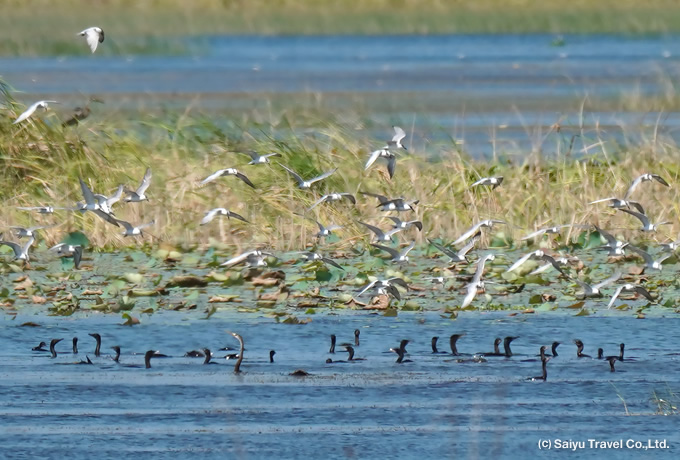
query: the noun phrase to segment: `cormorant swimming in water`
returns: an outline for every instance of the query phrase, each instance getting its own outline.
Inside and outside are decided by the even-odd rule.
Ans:
[[[396,363],[400,363],[398,364],[412,362],[412,360],[406,359],[404,359],[405,351],[405,350],[400,347],[398,348],[390,348],[390,352],[395,352],[398,356]]]
[[[50,350],[43,348],[47,346],[48,345],[44,342],[40,342],[38,346],[32,348],[32,351],[37,351],[46,352]]]
[[[547,356],[545,356],[545,351],[546,347],[542,346],[540,351],[541,355],[542,367],[542,375],[540,376],[528,378],[527,380],[533,381],[537,381],[541,380],[545,382],[546,380],[547,382],[547,363],[551,358]]]
[[[598,352],[597,359],[604,359],[604,352],[603,348],[598,348]]]
[[[121,355],[121,350],[119,346],[114,346],[110,348],[113,349],[116,354],[115,355],[113,359],[116,363],[119,363],[120,353]]]
[[[485,356],[504,356],[504,354],[500,352],[499,347],[500,343],[501,345],[502,339],[497,337],[494,341],[494,351],[489,353],[479,353],[480,355]]]
[[[620,354],[617,356],[608,356],[604,358],[606,359],[615,358],[620,361],[624,361],[624,355],[625,345],[626,344],[622,343],[619,345],[620,349]]]
[[[205,357],[203,364],[205,365],[210,364],[216,364],[218,363],[212,362],[211,363],[212,354],[210,350],[206,348],[203,348],[202,350]]]
[[[50,343],[50,351],[52,359],[57,357],[57,353],[55,349],[56,344],[63,340],[64,339],[52,339]]]
[[[360,341],[359,337],[360,335],[360,331],[359,329],[355,329],[354,333],[355,341],[355,346],[360,346]]]
[[[348,353],[348,360],[349,362],[353,361],[357,361],[366,360],[363,358],[354,358],[354,349],[350,344],[346,343],[340,345],[344,347]]]
[[[560,342],[553,342],[551,348],[552,357],[558,357],[557,348],[560,344]]]
[[[73,350],[73,354],[78,354],[78,346],[77,348],[78,339],[77,337],[73,337],[72,342]]]
[[[585,354],[583,354],[584,345],[582,341],[578,339],[575,339],[574,342],[576,344],[577,348],[577,356],[578,358],[582,358],[586,357],[589,358],[592,356]]]
[[[101,338],[100,334],[96,333],[89,333],[88,335],[92,336],[96,341],[96,345],[94,353],[96,357],[100,357]]]
[[[232,332],[231,331],[231,335],[235,337],[239,342],[240,346],[239,356],[237,361],[235,364],[234,369],[234,373],[238,374],[239,373],[241,372],[240,367],[243,359],[244,353],[244,342],[242,336],[236,333]]]
[[[454,334],[450,336],[450,346],[452,355],[456,356],[460,355],[457,350],[456,344],[459,339],[466,334]]]
[[[269,355],[269,360],[270,363],[274,363],[274,355],[276,354],[275,350],[270,350]]]
[[[336,337],[333,333],[330,337],[331,341],[331,345],[329,351],[330,354],[334,354],[335,353]]]
[[[149,350],[145,353],[144,360],[145,364],[145,368],[147,369],[151,368],[150,359],[155,356],[156,351],[154,350]]]
[[[438,350],[437,346],[437,342],[439,338],[440,337],[435,336],[433,337],[432,338],[431,345],[433,354],[446,354],[446,352],[440,351]]]
[[[517,339],[520,337],[518,336],[506,336],[504,340],[504,352],[505,350],[504,356],[508,357],[512,357],[512,352],[510,348],[510,345],[512,341]]]
[[[615,372],[615,368],[614,365],[617,360],[619,360],[619,357],[617,356],[610,356],[605,359],[608,361],[609,361],[610,367],[610,372]]]

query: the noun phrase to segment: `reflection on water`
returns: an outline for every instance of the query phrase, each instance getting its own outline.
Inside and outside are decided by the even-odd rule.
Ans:
[[[555,37],[543,35],[513,36],[477,36],[299,37],[206,37],[192,40],[202,52],[196,56],[168,57],[133,56],[116,58],[94,56],[54,58],[0,59],[0,74],[19,90],[66,100],[80,93],[108,95],[109,107],[197,104],[211,110],[239,110],[257,105],[258,98],[269,100],[283,94],[350,95],[354,97],[325,98],[329,110],[352,99],[364,116],[388,125],[395,123],[413,125],[416,133],[430,142],[452,138],[464,142],[464,148],[475,155],[536,150],[540,138],[555,122],[580,127],[579,102],[657,96],[664,100],[675,95],[672,83],[680,74],[674,51],[680,48],[680,37],[627,38],[607,36],[565,36],[564,46],[553,46]],[[642,112],[585,114],[584,131],[600,126],[602,136],[615,144],[638,143],[640,133],[649,132],[660,122],[661,134],[677,142],[677,119]],[[540,145],[546,152],[560,151],[552,142]],[[588,140],[574,153],[592,153],[582,149],[588,145]],[[418,147],[427,148],[426,142],[415,140]],[[368,97],[367,105],[359,102]]]
[[[623,438],[667,440],[677,456],[679,440],[676,417],[656,416],[652,394],[669,399],[680,390],[678,328],[666,327],[667,319],[589,318],[545,314],[510,316],[506,313],[463,313],[457,322],[442,318],[438,313],[402,313],[396,318],[357,312],[315,315],[308,325],[284,325],[258,313],[218,313],[205,322],[188,312],[158,312],[133,328],[119,326],[120,319],[111,315],[83,315],[67,318],[37,317],[26,312],[12,321],[4,321],[0,338],[0,412],[3,422],[0,444],[4,451],[91,459],[93,445],[105,458],[125,453],[180,458],[196,451],[200,456],[257,458],[277,456],[414,457],[488,456],[519,457],[535,451],[539,438],[618,440]],[[488,363],[456,363],[450,355],[431,355],[430,336],[440,336],[440,350],[448,350],[448,335],[465,332],[457,347],[461,353],[491,351],[494,336],[518,335],[511,358],[488,358]],[[231,363],[218,358],[219,365],[203,366],[200,358],[181,358],[186,351],[208,346],[220,357],[219,347],[238,345],[226,330],[238,331],[247,340],[243,375],[233,375]],[[625,342],[628,360],[617,363],[617,373],[610,373],[607,361],[576,358],[573,338],[582,338],[590,355],[602,346],[607,354],[618,354],[618,342]],[[329,334],[336,333],[339,342],[352,341],[355,328],[361,329],[361,344],[355,354],[366,361],[325,364],[326,358],[346,359],[346,353],[328,354]],[[533,361],[540,345],[561,340],[560,355],[548,363],[548,383],[525,382],[526,377],[540,374],[540,363]],[[153,369],[125,368],[110,360],[112,345],[123,347],[122,364],[143,364],[142,352],[155,348],[173,357],[152,360]],[[62,352],[55,360],[29,350],[33,345],[57,337],[66,339],[56,348]],[[414,363],[396,364],[394,354],[385,352],[404,338],[412,340],[407,349]],[[106,356],[93,357],[94,341],[86,333],[101,332]],[[86,354],[95,361],[93,366],[57,365],[83,359]],[[80,336],[80,355],[71,355],[70,337]],[[313,375],[299,380],[287,374],[301,367]],[[277,350],[275,364],[268,363],[269,349]],[[42,327],[16,327],[29,319]],[[631,457],[640,453],[631,450],[620,454]]]

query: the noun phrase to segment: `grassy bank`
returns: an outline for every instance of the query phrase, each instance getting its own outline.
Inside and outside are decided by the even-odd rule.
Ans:
[[[502,218],[513,225],[503,231],[516,240],[534,228],[549,224],[596,223],[628,236],[638,233],[639,222],[630,216],[608,210],[605,204],[587,205],[594,199],[623,195],[632,178],[646,171],[658,173],[673,185],[669,190],[656,183],[642,185],[634,194],[652,218],[673,221],[651,237],[663,241],[679,232],[677,147],[653,138],[635,151],[607,151],[593,146],[588,162],[569,155],[570,136],[555,132],[545,134],[544,143],[558,143],[562,155],[550,160],[541,157],[541,144],[520,160],[500,154],[494,163],[471,159],[456,142],[434,146],[440,153],[438,160],[427,160],[417,152],[400,154],[394,179],[389,180],[382,161],[364,173],[363,168],[371,149],[381,147],[392,130],[385,126],[385,140],[367,137],[363,121],[330,116],[310,127],[297,125],[303,117],[283,113],[271,120],[244,118],[225,127],[215,123],[216,115],[190,111],[143,114],[129,120],[99,121],[95,115],[77,127],[62,128],[59,117],[66,118],[64,108],[38,114],[34,121],[12,126],[15,115],[24,110],[7,95],[9,110],[0,113],[0,226],[63,223],[44,232],[49,244],[59,241],[65,232],[81,228],[97,247],[117,247],[141,242],[119,236],[119,230],[91,215],[61,211],[52,217],[17,211],[16,206],[70,206],[82,199],[77,177],[83,177],[97,193],[112,194],[120,183],[135,189],[148,165],[153,169],[150,202],[115,205],[117,217],[139,224],[155,219],[158,225],[149,230],[150,242],[195,245],[219,242],[246,248],[261,243],[280,249],[298,249],[310,242],[317,229],[313,221],[298,216],[323,193],[370,191],[392,197],[400,196],[421,200],[414,217],[423,219],[423,232],[401,237],[423,242],[426,237],[453,240],[480,218]],[[357,196],[357,204],[322,204],[308,214],[324,223],[346,225],[340,233],[341,247],[369,236],[357,219],[387,227],[391,225],[372,198]],[[249,157],[238,153],[251,149],[282,154],[279,160],[308,178],[337,166],[340,171],[310,191],[299,191],[285,170],[276,164],[248,166]],[[255,191],[234,177],[225,177],[201,188],[198,183],[213,172],[226,167],[237,167],[257,185]],[[215,207],[225,207],[244,216],[251,224],[223,219],[199,227],[203,212]],[[469,190],[469,185],[481,176],[504,175],[503,185],[494,191],[484,188]],[[597,144],[600,134],[591,132],[575,139],[575,145]]]
[[[335,1],[293,0],[214,1],[208,0],[184,1],[178,0],[154,1],[110,0],[102,3],[85,0],[64,0],[57,2],[46,0],[13,0],[4,3],[3,13],[0,17],[0,56],[88,54],[89,50],[73,35],[83,29],[96,24],[107,32],[107,45],[97,52],[103,54],[164,54],[200,52],[200,43],[192,47],[180,39],[186,36],[221,34],[462,34],[485,33],[533,33],[566,34],[570,33],[659,34],[680,32],[680,3],[669,0],[651,0],[644,2],[605,0],[595,2],[576,0],[567,5],[557,0],[519,0],[503,2],[494,0],[399,0]]]

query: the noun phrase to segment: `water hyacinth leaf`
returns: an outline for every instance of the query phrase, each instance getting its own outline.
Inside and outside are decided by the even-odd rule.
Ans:
[[[318,282],[326,282],[330,281],[333,277],[333,275],[329,270],[325,269],[320,269],[315,272],[315,280]]]

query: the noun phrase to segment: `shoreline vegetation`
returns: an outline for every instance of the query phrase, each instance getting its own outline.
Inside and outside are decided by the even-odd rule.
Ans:
[[[82,28],[97,24],[107,31],[107,46],[97,51],[101,55],[150,54],[185,54],[202,52],[200,43],[189,44],[184,38],[217,35],[328,35],[347,34],[370,35],[501,34],[598,34],[643,35],[680,33],[680,3],[670,0],[650,0],[642,3],[630,0],[572,1],[568,5],[556,0],[518,0],[503,2],[492,0],[369,0],[361,1],[333,0],[320,2],[313,0],[225,0],[221,1],[203,0],[186,1],[182,0],[147,1],[117,0],[94,2],[87,0],[11,0],[4,3],[3,13],[0,17],[0,56],[88,55],[89,51],[75,36]]]
[[[82,230],[99,250],[140,245],[143,240],[154,245],[164,243],[185,247],[220,245],[245,249],[263,245],[278,250],[300,250],[313,241],[318,229],[312,218],[326,224],[344,225],[335,247],[348,249],[358,241],[369,242],[369,233],[357,221],[389,228],[388,214],[377,209],[377,200],[358,194],[363,191],[420,200],[417,211],[401,218],[421,218],[424,231],[401,236],[400,242],[414,239],[419,247],[426,245],[427,238],[453,241],[474,223],[487,218],[502,219],[512,224],[491,234],[511,245],[520,243],[521,237],[543,226],[566,224],[595,224],[636,241],[649,240],[660,242],[675,238],[680,230],[678,147],[659,137],[651,136],[639,146],[608,150],[597,132],[564,135],[557,124],[525,157],[499,155],[492,161],[471,158],[452,138],[450,144],[431,146],[439,151],[439,158],[427,158],[417,152],[399,153],[395,177],[390,181],[382,161],[363,171],[369,154],[393,134],[388,125],[383,139],[369,138],[359,120],[319,122],[317,128],[297,127],[294,117],[283,114],[276,124],[261,123],[236,124],[229,133],[200,111],[171,112],[114,123],[91,118],[74,127],[64,127],[53,109],[17,126],[11,123],[25,108],[14,101],[8,87],[4,86],[7,110],[0,113],[1,226],[60,224],[41,233],[49,245],[60,241],[68,231]],[[90,215],[64,211],[46,216],[19,210],[15,207],[47,205],[71,207],[82,198],[77,178],[82,177],[96,193],[111,195],[120,184],[135,189],[148,165],[154,174],[148,192],[151,202],[118,204],[114,207],[117,217],[135,223],[156,221],[146,240],[122,237],[118,229]],[[592,200],[623,195],[632,179],[645,172],[660,174],[672,187],[639,187],[635,197],[653,220],[670,220],[657,234],[640,234],[638,220],[608,208],[605,203],[589,205]],[[299,190],[287,172],[275,162],[270,165],[248,165],[247,150],[283,155],[276,160],[309,178],[339,166],[338,172],[309,191]],[[357,196],[356,207],[347,202],[321,204],[307,214],[309,218],[298,216],[324,193],[349,192]],[[208,225],[198,225],[205,211],[222,206],[250,220],[249,225],[236,220],[217,219]],[[223,177],[201,188],[198,183],[218,169],[236,167],[254,182],[256,190],[234,177]],[[472,182],[490,175],[504,175],[503,185],[494,190],[486,187],[470,188]],[[571,141],[595,146],[587,157],[568,154]],[[548,158],[540,152],[547,143],[557,143],[561,154]],[[407,146],[413,135],[405,125]],[[569,238],[581,232],[574,230],[564,237]]]

